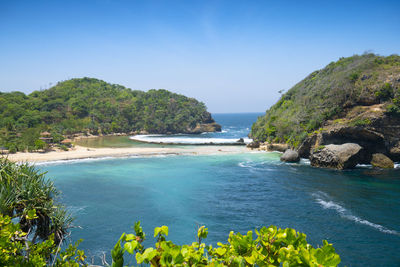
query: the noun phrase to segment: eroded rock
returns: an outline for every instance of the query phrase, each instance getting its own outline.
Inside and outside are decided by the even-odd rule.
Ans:
[[[394,163],[390,158],[385,155],[381,153],[376,153],[372,155],[372,158],[371,163],[374,167],[385,168],[394,168]]]
[[[346,169],[353,168],[359,163],[360,159],[361,153],[363,149],[360,145],[353,143],[346,143],[339,145],[327,145],[315,150],[310,156],[310,161],[312,166],[321,167],[333,168],[338,169]]]
[[[300,157],[298,153],[298,152],[295,151],[291,149],[287,149],[284,153],[280,158],[281,161],[288,162],[298,162],[300,161]]]

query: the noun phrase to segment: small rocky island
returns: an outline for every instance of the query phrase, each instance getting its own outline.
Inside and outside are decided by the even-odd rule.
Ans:
[[[400,56],[395,55],[384,57],[372,54],[363,54],[341,59],[328,65],[324,69],[315,71],[284,94],[279,101],[266,112],[265,116],[260,117],[253,126],[250,136],[255,140],[251,147],[264,147],[281,145],[279,150],[283,151],[290,147],[290,153],[285,153],[282,157],[282,161],[296,161],[299,157],[309,158],[312,166],[342,169],[353,168],[358,164],[369,164],[382,168],[393,168],[393,161],[400,161]]]

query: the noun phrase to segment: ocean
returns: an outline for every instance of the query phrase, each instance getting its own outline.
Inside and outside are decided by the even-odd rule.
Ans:
[[[317,247],[325,239],[332,243],[343,260],[340,266],[400,266],[400,167],[393,170],[379,170],[366,166],[359,166],[353,170],[338,171],[311,167],[306,159],[294,165],[279,162],[280,152],[251,152],[242,154],[195,156],[163,156],[91,159],[42,164],[37,167],[49,172],[46,176],[53,180],[61,193],[60,200],[76,216],[75,225],[81,227],[72,229],[71,240],[84,239],[79,247],[85,250],[87,255],[94,258],[96,263],[100,263],[100,256],[105,252],[110,262],[110,251],[123,232],[133,232],[132,227],[135,221],[141,221],[148,238],[146,245],[155,244],[152,235],[155,226],[169,225],[169,239],[179,244],[190,243],[196,240],[196,230],[199,225],[205,225],[210,231],[206,243],[215,244],[219,241],[226,242],[230,231],[245,233],[249,230],[272,224],[282,228],[290,227],[307,234],[307,241]],[[174,136],[174,138],[210,138],[229,139],[246,138],[252,124],[260,114],[249,113],[245,114],[212,114],[216,121],[222,125],[224,132],[192,136]],[[125,146],[144,145],[123,137],[110,142],[121,143]]]

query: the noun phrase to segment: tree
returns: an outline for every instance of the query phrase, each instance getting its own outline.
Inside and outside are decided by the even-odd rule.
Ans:
[[[73,219],[63,206],[57,203],[55,199],[58,195],[58,191],[50,180],[46,179],[43,173],[27,163],[23,164],[17,164],[12,162],[5,158],[0,158],[0,213],[6,215],[19,222],[22,230],[27,233],[34,244],[38,239],[47,240],[52,235],[56,245],[60,244],[64,239],[67,234],[68,229],[72,226]],[[37,217],[31,220],[27,219],[28,212],[35,209]]]

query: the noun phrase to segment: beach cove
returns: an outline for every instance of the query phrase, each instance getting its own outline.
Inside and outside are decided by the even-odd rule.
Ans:
[[[244,146],[198,146],[176,147],[168,147],[164,146],[156,147],[135,147],[113,148],[92,148],[79,146],[75,146],[74,148],[68,151],[52,151],[43,153],[37,152],[20,152],[7,155],[9,160],[19,162],[29,162],[33,163],[55,161],[61,161],[81,159],[99,158],[110,157],[116,158],[120,157],[139,156],[149,156],[172,155],[206,155],[221,154],[244,153],[250,150]]]
[[[80,246],[95,263],[101,264],[100,258],[104,253],[109,260],[109,250],[115,243],[122,232],[130,233],[134,222],[140,220],[149,238],[146,244],[152,244],[152,230],[159,225],[168,225],[170,230],[169,238],[179,244],[190,243],[195,240],[197,225],[205,225],[210,229],[206,243],[214,245],[219,241],[226,241],[229,231],[245,233],[249,230],[273,224],[283,228],[290,227],[307,234],[307,240],[316,247],[324,238],[332,243],[341,257],[343,266],[387,266],[399,260],[396,250],[400,243],[400,202],[399,164],[394,170],[376,170],[369,166],[359,166],[353,170],[343,171],[313,168],[306,159],[290,165],[279,160],[281,153],[273,152],[260,152],[248,149],[244,146],[179,146],[136,143],[128,137],[86,140],[85,147],[78,145],[76,154],[83,158],[75,160],[41,161],[38,165],[62,192],[60,200],[76,218],[74,225],[81,227],[72,229],[71,241],[84,238]],[[236,138],[245,137],[252,122],[258,114],[215,114],[216,120],[222,124],[224,132],[204,134],[192,138]],[[51,156],[63,155],[74,158],[72,153],[54,152]],[[174,138],[191,138],[178,135]]]

